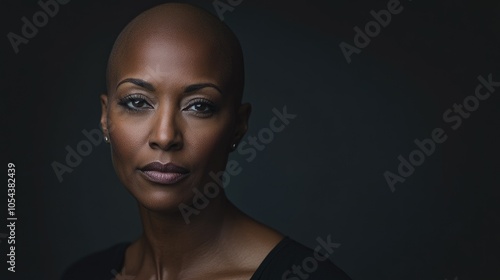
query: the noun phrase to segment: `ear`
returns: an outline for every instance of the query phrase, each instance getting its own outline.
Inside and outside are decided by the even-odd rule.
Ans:
[[[251,112],[251,106],[249,103],[245,103],[240,105],[237,112],[237,120],[235,133],[233,141],[233,143],[238,144],[246,133],[248,129],[248,125],[249,119]]]
[[[107,109],[108,103],[108,97],[106,94],[102,94],[101,96],[100,94],[101,108],[101,114],[100,123],[103,133],[103,135],[108,137],[109,139],[108,117]]]

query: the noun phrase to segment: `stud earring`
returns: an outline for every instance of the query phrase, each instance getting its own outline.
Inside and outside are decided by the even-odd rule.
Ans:
[[[110,142],[108,136],[104,136],[104,140],[107,144],[108,143]]]
[[[234,150],[235,150],[237,146],[237,143],[233,143],[231,147],[233,151]]]

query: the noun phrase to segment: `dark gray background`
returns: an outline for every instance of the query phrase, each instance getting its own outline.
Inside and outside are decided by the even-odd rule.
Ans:
[[[248,135],[254,135],[267,126],[274,108],[284,107],[297,116],[251,163],[236,153],[231,157],[241,163],[242,173],[232,179],[226,191],[234,203],[254,217],[309,246],[315,246],[317,237],[329,236],[340,245],[331,258],[354,279],[500,279],[499,188],[499,89],[454,131],[442,120],[442,113],[474,92],[478,76],[492,74],[494,80],[500,81],[499,50],[500,5],[498,1],[400,1],[404,9],[348,64],[340,51],[339,42],[353,44],[354,26],[362,27],[372,19],[369,11],[385,9],[388,1],[243,1],[234,11],[224,13],[225,21],[241,39],[246,61],[246,100],[254,105]],[[108,146],[102,143],[59,183],[51,167],[53,161],[64,162],[66,145],[75,148],[85,137],[81,131],[97,128],[100,114],[98,95],[104,91],[105,63],[114,39],[125,24],[142,11],[164,1],[73,1],[61,7],[58,13],[15,55],[6,36],[8,32],[20,33],[22,16],[30,17],[40,9],[36,1],[12,1],[2,1],[2,48],[3,122],[2,153],[5,165],[12,161],[17,165],[17,273],[1,279],[57,279],[68,265],[83,256],[121,241],[132,240],[140,234],[140,223],[133,198],[120,185],[111,165]],[[392,193],[383,176],[384,171],[397,172],[398,155],[406,156],[415,148],[414,139],[428,138],[435,127],[444,127],[449,138],[403,183],[398,183]],[[7,244],[4,238],[0,244],[0,276],[6,271]],[[190,1],[215,14],[211,1]],[[1,202],[1,221],[5,221],[6,189]]]

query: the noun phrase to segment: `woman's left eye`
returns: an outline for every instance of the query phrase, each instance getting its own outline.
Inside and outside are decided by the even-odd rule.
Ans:
[[[202,103],[197,103],[192,105],[191,104],[191,108],[195,111],[200,112],[206,112],[212,109],[208,104]]]
[[[215,107],[216,106],[209,101],[205,100],[199,100],[194,102],[187,106],[186,110],[195,112],[196,113],[205,115],[209,115],[215,112],[216,111]]]
[[[128,105],[131,107],[138,108],[142,108],[146,106],[144,105],[148,105],[147,104],[145,100],[137,99],[131,99],[133,100],[129,100],[127,104]]]

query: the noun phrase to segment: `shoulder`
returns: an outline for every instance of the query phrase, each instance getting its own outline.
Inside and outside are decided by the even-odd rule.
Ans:
[[[127,242],[119,243],[101,251],[93,253],[77,261],[67,268],[62,277],[61,280],[106,279],[106,280],[113,279],[116,274],[120,271],[123,264],[125,249],[131,244]]]
[[[278,279],[289,280],[298,280],[302,279],[315,280],[323,280],[328,279],[337,280],[351,280],[343,271],[330,261],[329,257],[333,252],[332,248],[336,248],[338,244],[332,243],[328,240],[321,243],[315,248],[311,249],[287,237],[285,237],[269,254],[256,272],[252,280]]]

